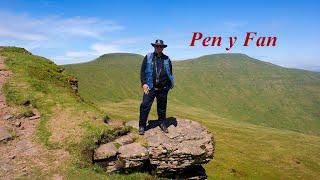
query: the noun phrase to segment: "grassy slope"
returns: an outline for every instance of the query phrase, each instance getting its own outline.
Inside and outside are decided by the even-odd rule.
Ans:
[[[278,128],[292,130],[314,135],[320,135],[320,73],[301,70],[289,69],[254,59],[242,54],[220,54],[205,56],[190,60],[175,62],[173,64],[176,81],[176,88],[172,91],[170,99],[172,103],[201,108],[214,113],[222,117],[238,121]],[[119,102],[126,99],[132,99],[139,100],[141,95],[139,83],[139,73],[142,57],[141,55],[116,53],[102,56],[94,61],[79,64],[67,65],[65,67],[68,71],[76,75],[79,80],[80,94],[85,98],[95,102],[103,102],[108,101]]]
[[[0,55],[6,58],[5,64],[14,74],[8,81],[3,88],[6,98],[8,104],[16,107],[23,112],[29,111],[23,104],[29,100],[33,106],[38,108],[41,114],[41,119],[37,129],[38,142],[42,144],[49,149],[64,149],[70,153],[71,159],[66,160],[63,167],[60,168],[60,172],[53,172],[57,170],[53,170],[48,174],[43,174],[38,170],[32,170],[28,173],[34,174],[35,178],[45,177],[48,178],[57,173],[69,179],[98,179],[122,179],[126,178],[139,179],[150,176],[146,174],[138,173],[127,176],[121,175],[105,175],[98,167],[90,166],[89,162],[91,157],[85,155],[82,152],[93,146],[93,138],[104,132],[109,132],[111,136],[114,131],[98,120],[105,116],[105,113],[90,103],[82,100],[78,95],[73,92],[67,81],[69,75],[64,72],[60,73],[61,68],[53,63],[49,60],[42,57],[32,55],[22,48],[10,47],[0,47]]]
[[[82,96],[86,99],[102,102],[106,100],[111,100],[117,102],[119,102],[125,99],[134,97],[137,98],[139,97],[139,85],[138,81],[139,76],[138,71],[142,57],[141,55],[127,54],[120,54],[117,53],[113,54],[102,56],[95,61],[73,65],[64,66],[69,72],[75,74],[79,81],[79,91]],[[128,91],[129,88],[132,88],[132,90]]]
[[[319,168],[320,170],[320,137],[316,136],[308,135],[287,130],[283,130],[251,124],[243,122],[235,122],[228,119],[222,118],[208,111],[202,109],[186,106],[173,104],[169,99],[168,110],[168,117],[172,116],[191,119],[198,121],[205,125],[214,135],[216,143],[215,158],[210,163],[205,166],[206,171],[209,179],[236,179],[240,178],[247,179],[317,179],[320,175]],[[99,106],[109,113],[109,116],[114,119],[120,119],[129,120],[136,119],[140,116],[138,109],[140,101],[134,100],[123,100],[125,101],[115,103],[110,101],[100,103]],[[150,116],[151,120],[157,118],[156,113],[156,106],[153,105]]]

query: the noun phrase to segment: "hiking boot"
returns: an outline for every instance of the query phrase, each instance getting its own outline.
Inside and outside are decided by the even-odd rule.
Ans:
[[[161,123],[160,126],[161,130],[166,133],[168,133],[168,130],[165,124],[166,123]]]
[[[144,135],[145,131],[145,128],[143,127],[139,127],[139,135]]]

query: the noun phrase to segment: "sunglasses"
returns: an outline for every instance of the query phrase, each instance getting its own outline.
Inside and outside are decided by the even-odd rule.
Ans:
[[[159,45],[154,46],[157,48],[163,48],[163,46]]]

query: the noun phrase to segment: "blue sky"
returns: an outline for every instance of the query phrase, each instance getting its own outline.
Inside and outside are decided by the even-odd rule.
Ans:
[[[163,39],[168,46],[164,51],[174,60],[186,59],[214,53],[244,53],[252,57],[287,67],[300,68],[312,70],[320,70],[320,60],[319,56],[320,43],[320,4],[316,1],[260,1],[176,1],[172,0],[152,1],[86,1],[34,1],[2,0],[0,4],[0,45],[12,45],[24,47],[33,53],[52,59],[58,64],[76,63],[91,60],[105,53],[120,52],[126,52],[144,54],[153,50],[150,43],[157,39]],[[194,47],[189,46],[193,33],[200,31],[206,36],[221,36],[225,39],[231,36],[238,36],[238,43],[229,51],[225,50],[226,43],[219,47],[203,47],[198,44]],[[253,42],[248,48],[242,46],[247,31],[259,32],[257,36],[278,36],[277,47],[255,47]]]

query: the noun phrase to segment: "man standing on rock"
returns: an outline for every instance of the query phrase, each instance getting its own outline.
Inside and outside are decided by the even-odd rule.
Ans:
[[[144,57],[140,73],[141,85],[144,91],[143,98],[140,108],[139,130],[139,134],[143,135],[145,131],[147,119],[155,96],[157,100],[157,107],[158,119],[161,123],[160,122],[160,127],[163,132],[168,133],[168,130],[165,123],[166,117],[167,99],[168,91],[174,87],[174,78],[172,72],[172,66],[170,58],[163,53],[163,49],[167,47],[162,40],[156,40],[155,43],[150,43],[154,48],[154,52],[148,54]]]

